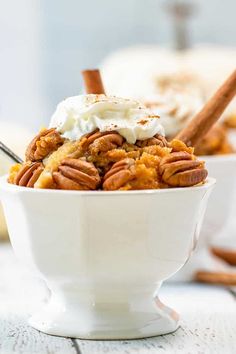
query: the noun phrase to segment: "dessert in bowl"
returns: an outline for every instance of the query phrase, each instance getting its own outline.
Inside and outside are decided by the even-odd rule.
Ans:
[[[49,334],[81,338],[102,339],[140,338],[172,332],[178,327],[178,315],[159,300],[158,291],[162,282],[176,272],[187,260],[196,244],[209,196],[215,181],[208,177],[203,162],[196,159],[192,148],[177,140],[167,143],[158,117],[136,101],[101,95],[82,95],[67,99],[59,105],[51,121],[50,127],[40,132],[30,144],[26,151],[26,162],[13,166],[8,179],[1,178],[0,191],[8,224],[11,241],[17,255],[43,278],[51,292],[49,302],[30,318],[30,325]]]

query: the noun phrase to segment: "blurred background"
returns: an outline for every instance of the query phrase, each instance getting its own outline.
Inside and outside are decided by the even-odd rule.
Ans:
[[[36,131],[40,125],[46,125],[57,103],[65,97],[74,95],[81,91],[81,80],[80,73],[81,69],[96,66],[111,52],[122,47],[140,44],[158,44],[171,47],[174,41],[173,20],[167,7],[174,1],[162,0],[122,0],[118,1],[104,0],[97,1],[93,0],[82,1],[78,0],[23,0],[19,1],[9,0],[0,2],[0,51],[0,121],[5,120],[24,124],[30,130]],[[188,32],[192,45],[199,43],[212,43],[221,45],[236,46],[236,27],[235,23],[236,5],[236,0],[207,0],[189,0],[184,3],[189,3],[192,13],[188,21]]]

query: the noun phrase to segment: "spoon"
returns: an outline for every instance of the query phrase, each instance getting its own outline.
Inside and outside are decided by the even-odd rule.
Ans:
[[[0,140],[0,150],[1,150],[14,161],[18,163],[23,163],[23,160],[10,149],[3,143]]]

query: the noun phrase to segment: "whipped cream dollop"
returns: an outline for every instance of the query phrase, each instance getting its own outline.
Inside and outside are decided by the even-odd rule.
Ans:
[[[108,131],[116,131],[127,140],[128,143],[134,143],[138,140],[142,140],[150,138],[157,134],[164,135],[164,130],[160,122],[158,115],[154,115],[151,111],[138,101],[112,96],[88,94],[89,95],[81,95],[70,97],[59,103],[56,110],[51,119],[50,127],[54,127],[66,138],[72,140],[76,140],[98,128],[101,132]]]

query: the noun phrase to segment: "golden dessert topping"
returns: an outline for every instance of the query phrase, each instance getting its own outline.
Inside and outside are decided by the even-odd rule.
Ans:
[[[195,147],[195,151],[196,155],[211,155],[224,154],[228,154],[234,152],[233,146],[231,144],[228,139],[226,130],[223,126],[219,125],[215,125]]]
[[[64,140],[61,136],[55,129],[56,128],[50,128],[52,129],[47,129],[43,130],[32,140],[27,149],[26,152],[25,157],[26,155],[26,161],[39,161],[43,159],[51,153],[56,150],[63,144]]]
[[[175,152],[170,154],[166,156],[161,159],[159,167],[159,171],[163,181],[167,184],[172,187],[183,187],[192,186],[198,184],[202,182],[206,179],[207,175],[207,171],[204,167],[204,163],[195,159],[194,156],[184,151],[180,152]]]
[[[116,132],[113,131],[109,132],[102,132],[96,131],[92,133],[85,136],[82,140],[81,145],[83,149],[89,149],[89,150],[92,154],[96,154],[100,152],[106,152],[113,149],[118,147],[121,146],[124,140],[122,136]]]
[[[53,178],[56,184],[59,189],[80,190],[95,190],[100,183],[100,177],[98,171],[92,163],[89,163],[83,160],[75,159],[71,158],[67,158],[62,161],[60,167],[59,165],[58,172],[53,172]]]
[[[12,184],[14,184],[15,178],[22,166],[22,164],[18,163],[13,165],[12,165],[10,169],[9,174],[7,181]]]
[[[194,154],[195,149],[193,147],[189,147],[183,142],[177,139],[173,139],[169,144],[170,147],[172,152],[178,152],[183,151],[187,152],[192,155],[193,154]]]
[[[117,190],[121,188],[127,183],[133,179],[135,178],[135,169],[134,171],[135,160],[130,158],[126,158],[114,164],[110,170],[105,174],[104,178],[103,189],[106,190]]]
[[[35,185],[35,188],[43,188],[43,189],[47,188],[52,189],[50,188],[55,188],[53,179],[52,174],[53,172],[57,172],[59,166],[64,159],[68,157],[71,157],[72,154],[76,154],[76,158],[81,157],[79,151],[80,153],[80,151],[79,147],[80,143],[79,141],[69,141],[65,140],[64,144],[60,146],[57,150],[50,154],[48,158],[44,159],[44,167],[45,165],[44,171],[43,171]]]
[[[236,127],[236,113],[231,113],[229,114],[228,114],[224,121],[224,124],[226,128],[228,128],[235,129]]]
[[[157,134],[153,137],[148,139],[136,141],[136,145],[143,148],[144,147],[148,146],[157,145],[163,147],[168,147],[169,145],[169,144],[166,139],[161,135]]]
[[[21,186],[23,186],[33,188],[35,184],[43,170],[43,164],[39,162],[34,162],[32,163],[27,163],[23,164],[16,175],[15,174],[14,184]]]

